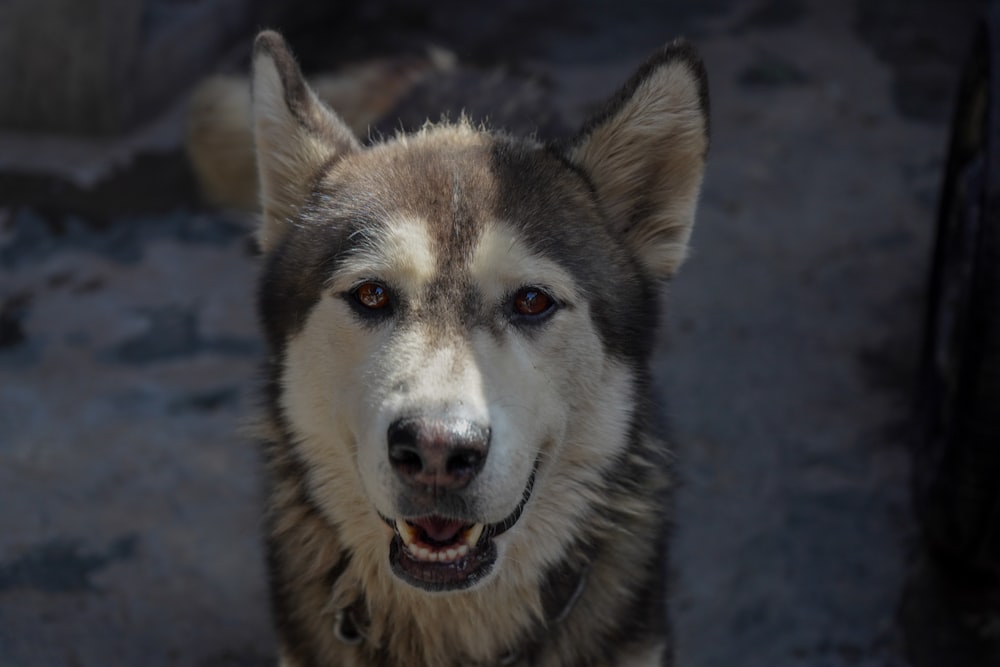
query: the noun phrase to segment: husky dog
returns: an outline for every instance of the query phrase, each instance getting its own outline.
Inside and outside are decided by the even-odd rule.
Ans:
[[[550,146],[457,122],[442,122],[365,147],[308,86],[281,36],[268,30],[255,40],[252,107],[262,212],[258,238],[265,258],[258,303],[269,346],[267,405],[263,428],[269,492],[265,526],[273,601],[283,667],[642,666],[671,664],[671,644],[666,612],[666,518],[670,480],[665,445],[651,434],[650,361],[661,288],[685,258],[708,146],[707,86],[702,65],[690,47],[677,41],[656,53],[570,142]]]

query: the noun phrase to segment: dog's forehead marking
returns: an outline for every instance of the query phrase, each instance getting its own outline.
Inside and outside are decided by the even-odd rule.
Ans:
[[[390,279],[399,284],[416,286],[427,283],[434,275],[437,263],[426,221],[417,216],[399,213],[392,215],[381,224],[364,227],[354,233],[355,249],[345,261],[341,271],[344,280],[363,278],[379,278]]]
[[[384,210],[399,212],[422,220],[438,261],[444,268],[467,260],[485,212],[492,207],[496,185],[491,169],[491,139],[463,123],[455,126],[434,127],[411,136],[404,136],[372,148],[367,155],[359,156],[357,165],[363,170],[368,196],[374,196]]]
[[[485,225],[473,250],[469,265],[469,275],[485,294],[498,296],[518,287],[533,286],[549,288],[564,298],[571,298],[576,292],[575,282],[568,272],[556,262],[532,251],[514,226],[498,221],[494,221]]]
[[[483,226],[493,206],[494,179],[489,169],[488,150],[481,140],[467,141],[458,133],[442,130],[441,137],[431,135],[414,140],[409,139],[378,147],[370,154],[356,159],[352,183],[338,195],[350,207],[363,207],[366,222],[354,232],[348,242],[351,249],[338,269],[334,282],[362,278],[365,273],[392,281],[412,294],[418,294],[432,282],[431,291],[453,291],[467,284],[469,260]]]
[[[583,206],[572,179],[571,186],[556,187],[559,197],[551,190],[566,178],[561,166],[537,151],[537,146],[517,144],[467,132],[469,128],[455,127],[435,130],[383,144],[350,160],[353,183],[343,194],[349,205],[363,204],[374,220],[357,232],[362,238],[340,270],[359,280],[366,270],[371,277],[382,276],[427,304],[443,298],[463,301],[477,294],[494,300],[521,286],[549,287],[564,299],[572,299],[579,290],[580,276],[573,280],[577,245],[569,241],[569,252],[551,254],[551,249],[568,244],[558,231],[557,220],[567,206]],[[526,185],[521,181],[509,182],[513,170],[522,179],[526,170],[536,174],[522,193],[512,199],[506,189]],[[496,162],[511,151],[517,154],[517,168]],[[341,169],[334,171],[339,178],[348,175]]]

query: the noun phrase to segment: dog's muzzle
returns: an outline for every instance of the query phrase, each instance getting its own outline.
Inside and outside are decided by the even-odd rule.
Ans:
[[[489,450],[491,432],[489,428],[461,418],[430,418],[408,417],[397,420],[389,427],[387,435],[389,462],[402,487],[401,504],[410,518],[385,519],[395,532],[390,548],[390,563],[395,574],[412,585],[431,591],[461,590],[473,586],[490,572],[497,559],[497,549],[493,539],[513,526],[520,516],[534,483],[533,471],[521,501],[512,513],[498,523],[486,524],[469,521],[470,504],[462,494],[484,467]]]
[[[466,589],[473,586],[489,574],[497,559],[497,549],[494,539],[514,526],[520,517],[533,489],[537,465],[529,479],[518,506],[502,521],[490,524],[468,523],[435,515],[410,519],[395,519],[383,518],[395,533],[390,544],[389,559],[392,570],[396,576],[416,587],[430,591],[453,591]]]

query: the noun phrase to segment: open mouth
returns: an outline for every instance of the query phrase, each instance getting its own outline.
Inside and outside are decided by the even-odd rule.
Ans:
[[[497,559],[497,549],[494,538],[509,530],[518,520],[531,493],[536,475],[532,472],[521,501],[511,514],[501,521],[493,524],[468,523],[436,515],[407,519],[384,519],[395,532],[390,546],[389,559],[394,574],[414,586],[429,591],[454,591],[468,588],[480,581],[490,572]]]

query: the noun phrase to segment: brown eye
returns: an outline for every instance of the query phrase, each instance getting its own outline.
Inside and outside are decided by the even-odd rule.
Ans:
[[[554,304],[553,301],[549,295],[537,288],[527,287],[529,288],[523,288],[516,293],[513,303],[516,313],[524,316],[535,317],[543,314],[550,310]]]
[[[390,301],[388,290],[382,285],[376,282],[366,282],[354,289],[353,296],[358,303],[368,309],[375,310],[382,309],[389,305]]]

